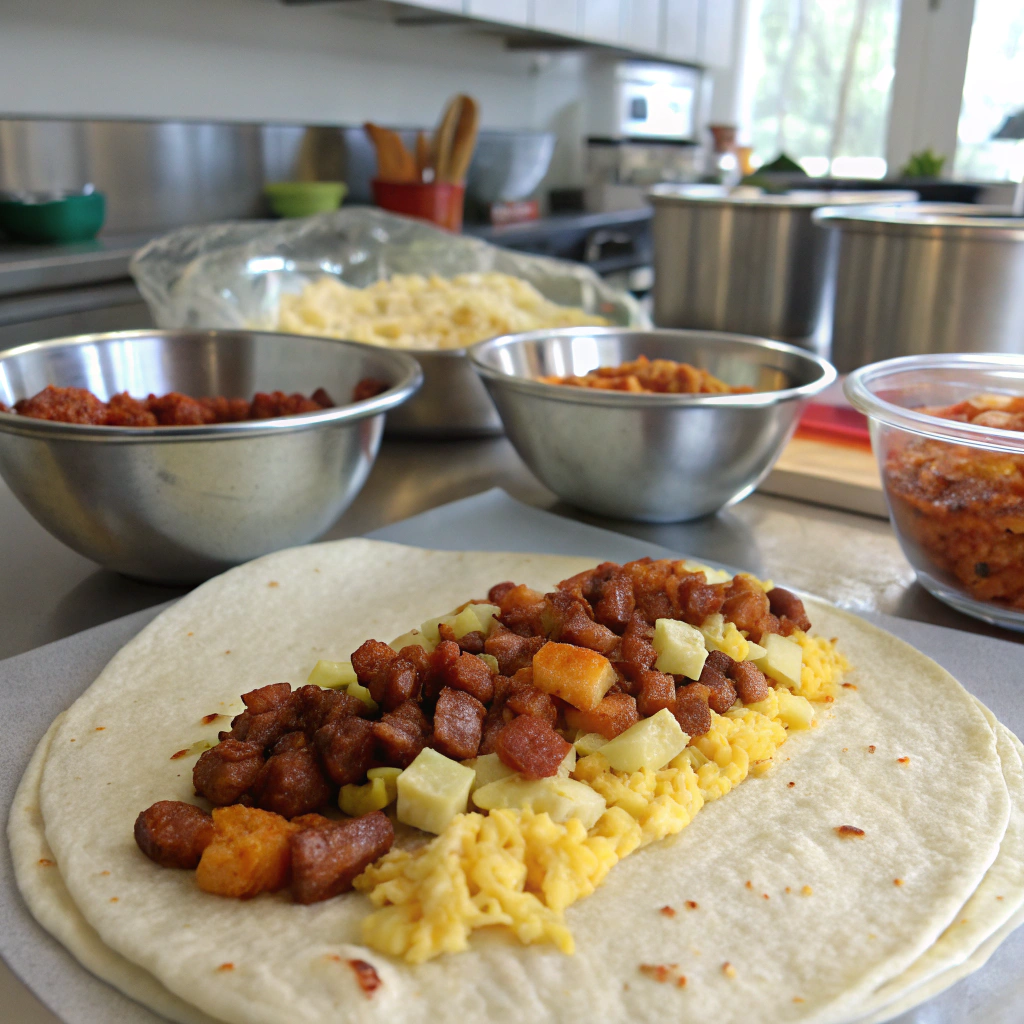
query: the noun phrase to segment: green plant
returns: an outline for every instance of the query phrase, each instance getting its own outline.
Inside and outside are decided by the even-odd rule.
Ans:
[[[938,178],[946,161],[946,157],[935,154],[930,148],[914,153],[900,171],[900,176],[907,178]]]

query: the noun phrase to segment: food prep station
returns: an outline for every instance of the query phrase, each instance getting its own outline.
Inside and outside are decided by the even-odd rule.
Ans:
[[[859,188],[776,179],[768,190],[695,182],[703,152],[691,145],[706,127],[708,75],[687,65],[671,76],[690,114],[624,142],[618,122],[588,139],[586,195],[530,209],[556,146],[552,132],[479,132],[477,102],[459,93],[447,106],[432,141],[419,128],[121,121],[0,122],[10,138],[49,132],[57,162],[89,164],[108,148],[123,154],[122,167],[108,170],[108,230],[95,239],[48,245],[0,241],[0,590],[0,680],[44,678],[78,656],[100,665],[150,620],[214,575],[281,548],[362,536],[447,550],[506,550],[581,555],[609,547],[626,557],[685,557],[821,598],[930,653],[1020,734],[1024,729],[1016,687],[1024,613],[975,591],[916,536],[912,512],[899,505],[894,480],[914,443],[974,445],[977,457],[1016,457],[1022,449],[994,424],[950,424],[954,403],[1024,380],[1024,220],[1005,207],[926,201],[941,186]],[[493,272],[529,282],[543,299],[589,319],[447,347],[375,346],[328,329],[276,334],[284,294],[301,303],[320,274],[357,289],[407,273],[453,278]],[[124,429],[112,442],[109,426],[37,421],[7,409],[47,385],[88,387],[105,400],[118,392],[182,392],[202,399],[325,386],[339,406],[277,419]],[[67,1008],[81,1003],[82,1024],[158,1019],[84,973],[24,912],[9,878],[0,913],[23,948],[0,964],[0,1002],[19,1024],[80,1024]],[[1021,1003],[1022,928],[974,975],[895,1019],[901,1024],[957,1024],[981,1006],[991,1017]],[[650,356],[714,374],[729,394],[627,394],[578,386],[584,376]],[[300,168],[306,184],[345,182],[345,207],[306,220],[265,221],[271,186],[287,187]],[[190,149],[194,165],[173,187],[161,176],[145,200],[133,193],[149,151]],[[635,116],[658,78],[627,61],[591,89],[612,90]],[[458,238],[369,205],[458,228],[465,189],[467,219]],[[20,748],[0,764],[19,778],[27,755]],[[445,192],[444,215],[408,207],[434,201]],[[95,674],[91,667],[67,672],[81,690]],[[19,974],[39,993],[54,971],[52,998],[36,999]],[[461,173],[443,178],[445,144]],[[676,176],[648,189],[651,168]],[[360,401],[357,387],[368,379],[378,389]],[[903,390],[886,390],[888,366]],[[383,173],[389,145],[396,177]]]

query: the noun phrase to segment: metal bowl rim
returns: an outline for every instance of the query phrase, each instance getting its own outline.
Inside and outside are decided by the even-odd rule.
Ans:
[[[844,382],[844,391],[848,399],[858,410],[881,424],[933,439],[997,451],[1024,454],[1024,436],[1021,432],[960,422],[933,416],[889,402],[875,394],[871,387],[873,383],[893,374],[910,371],[922,371],[946,369],[1015,369],[1024,377],[1024,355],[954,353],[950,354],[927,354],[899,357],[870,364],[851,372]]]
[[[469,349],[469,357],[474,369],[487,382],[497,383],[522,393],[549,400],[622,409],[641,408],[666,408],[725,407],[766,408],[788,401],[811,397],[835,382],[837,372],[830,362],[811,352],[783,342],[747,335],[723,332],[661,328],[627,329],[612,327],[573,327],[501,336],[478,343]],[[482,361],[482,355],[492,349],[559,337],[588,337],[596,335],[651,335],[667,338],[713,339],[737,343],[751,349],[774,351],[806,362],[818,370],[819,378],[799,386],[772,391],[735,394],[642,394],[569,387],[516,376],[498,371]]]
[[[61,437],[79,440],[103,440],[118,443],[138,443],[238,439],[308,430],[322,426],[352,423],[389,411],[407,400],[422,384],[423,372],[415,358],[402,352],[363,343],[281,332],[232,329],[199,329],[177,328],[93,333],[30,343],[0,352],[0,364],[22,355],[94,344],[99,342],[154,338],[199,337],[225,338],[263,335],[300,341],[331,342],[353,350],[370,348],[381,352],[385,359],[393,360],[401,375],[398,381],[382,393],[369,399],[313,413],[228,423],[164,427],[116,427],[43,420],[0,411],[0,432],[51,439]]]
[[[956,229],[957,236],[972,235],[1009,240],[1024,240],[1024,218],[1012,214],[1010,207],[986,207],[976,204],[954,203],[921,203],[905,205],[872,204],[858,207],[846,207],[830,204],[821,207],[812,214],[814,222],[824,228],[854,232],[883,234],[927,233],[937,229]],[[989,208],[993,212],[985,214],[970,211]]]
[[[908,204],[917,202],[920,194],[912,190],[897,189],[885,190],[844,190],[806,188],[794,189],[782,194],[764,193],[760,195],[731,195],[697,191],[703,186],[654,185],[645,195],[652,204],[687,206],[691,205],[751,208],[809,210],[835,207],[842,209],[867,204],[878,206],[889,204]]]

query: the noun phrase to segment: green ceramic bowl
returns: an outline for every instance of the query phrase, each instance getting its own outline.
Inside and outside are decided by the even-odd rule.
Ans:
[[[0,230],[16,240],[43,243],[65,243],[92,240],[101,228],[105,215],[105,198],[101,192],[67,194],[50,199],[13,197],[0,200]]]
[[[347,191],[347,185],[342,182],[281,182],[265,185],[264,191],[273,212],[282,217],[305,217],[334,210],[339,207]]]

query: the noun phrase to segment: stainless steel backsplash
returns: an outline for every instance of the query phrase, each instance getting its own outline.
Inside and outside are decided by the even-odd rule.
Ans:
[[[362,128],[303,125],[102,120],[0,119],[0,190],[76,189],[90,182],[107,196],[106,234],[173,228],[184,224],[267,215],[261,194],[264,183],[283,180],[350,180],[353,200],[366,201],[374,157],[364,144]]]

